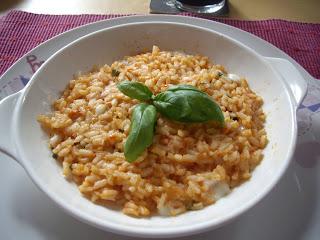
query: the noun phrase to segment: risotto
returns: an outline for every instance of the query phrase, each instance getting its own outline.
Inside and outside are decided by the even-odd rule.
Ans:
[[[38,120],[50,138],[49,145],[52,150],[52,155],[62,166],[64,176],[77,184],[80,192],[91,201],[108,206],[119,206],[125,214],[137,217],[144,217],[156,214],[174,216],[189,210],[197,210],[214,203],[220,198],[229,193],[232,189],[250,178],[252,172],[264,157],[262,151],[268,142],[264,125],[266,117],[262,110],[263,100],[252,91],[245,79],[227,73],[223,66],[212,64],[206,56],[190,55],[180,52],[161,51],[155,45],[151,52],[128,57],[85,74],[79,74],[71,80],[59,99],[54,102],[52,113],[38,116]],[[165,91],[170,85],[187,84],[194,86],[211,96],[214,101],[220,105],[225,121],[224,127],[220,128],[211,123],[180,123],[158,116],[152,145],[146,149],[136,162],[128,163],[124,155],[124,145],[130,130],[130,118],[133,108],[140,101],[129,98],[118,90],[116,84],[123,80],[136,81],[143,83],[155,94]]]

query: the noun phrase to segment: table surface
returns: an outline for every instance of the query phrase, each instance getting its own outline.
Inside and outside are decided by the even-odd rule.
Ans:
[[[51,14],[84,14],[82,13],[95,14],[122,13],[137,13],[144,14],[149,13],[149,8],[150,0],[1,0],[0,5],[0,15],[12,9],[17,9],[34,13]],[[315,23],[320,23],[320,0],[229,0],[230,9],[229,18],[249,20],[254,20],[275,18],[295,21]]]

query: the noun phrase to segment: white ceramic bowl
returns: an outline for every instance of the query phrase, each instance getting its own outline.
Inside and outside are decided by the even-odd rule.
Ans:
[[[66,211],[80,220],[105,230],[132,236],[151,237],[173,237],[193,234],[214,228],[231,220],[253,206],[267,194],[282,176],[288,165],[294,151],[297,134],[296,110],[306,92],[306,83],[294,66],[286,60],[262,57],[242,44],[216,32],[198,27],[184,24],[159,22],[145,22],[118,26],[95,32],[79,39],[63,48],[46,61],[23,90],[3,100],[0,104],[0,150],[15,159],[22,165],[36,185],[54,201]],[[163,217],[157,216],[139,219],[129,217],[116,210],[111,209],[94,204],[82,196],[75,185],[65,180],[62,175],[60,166],[52,159],[50,151],[47,146],[47,137],[36,120],[37,114],[49,112],[52,101],[58,97],[75,72],[89,70],[93,65],[110,63],[127,55],[133,55],[145,50],[151,50],[153,44],[165,50],[182,50],[188,53],[207,55],[212,60],[225,66],[229,72],[238,74],[247,78],[252,89],[264,99],[265,103],[263,107],[267,117],[266,128],[270,142],[264,152],[265,157],[260,165],[254,170],[251,180],[234,189],[230,194],[220,200],[215,204],[198,211],[190,211],[176,217]]]

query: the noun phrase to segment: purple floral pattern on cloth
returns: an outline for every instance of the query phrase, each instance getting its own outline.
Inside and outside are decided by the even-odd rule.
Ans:
[[[120,14],[98,15],[49,15],[35,14],[14,10],[5,15],[0,18],[0,75],[4,73],[12,64],[27,52],[48,39],[53,37],[58,34],[71,29],[91,22],[125,16]],[[278,20],[249,21],[215,18],[209,18],[212,20],[228,24],[254,34],[273,44],[285,52],[296,60],[300,64],[314,77],[320,79],[320,24],[302,23]],[[192,14],[182,14],[184,15],[193,16]]]

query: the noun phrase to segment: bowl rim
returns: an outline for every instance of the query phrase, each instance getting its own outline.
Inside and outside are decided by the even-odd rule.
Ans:
[[[99,34],[102,34],[107,31],[111,31],[116,29],[129,27],[133,25],[144,25],[163,24],[175,26],[189,27],[215,34],[245,50],[260,60],[276,76],[278,74],[263,57],[255,51],[242,43],[230,37],[216,31],[202,27],[196,26],[191,24],[162,21],[145,21],[143,22],[126,23],[115,26],[109,27],[95,31],[79,38],[66,45],[49,57],[45,62],[32,77],[19,96],[13,115],[12,131],[14,138],[14,145],[17,151],[18,156],[27,173],[33,182],[61,208],[74,217],[90,225],[112,232],[129,236],[146,237],[156,238],[163,237],[176,237],[190,235],[206,231],[220,226],[231,221],[245,212],[264,198],[278,182],[288,167],[293,155],[296,144],[297,134],[297,123],[293,98],[292,93],[283,79],[279,77],[278,79],[283,83],[289,94],[292,126],[290,140],[286,154],[287,158],[283,162],[276,175],[263,189],[244,205],[216,220],[210,220],[190,225],[180,226],[169,228],[164,227],[158,228],[146,228],[142,226],[131,226],[110,222],[103,222],[98,218],[83,211],[77,209],[58,196],[51,190],[46,188],[46,184],[43,183],[40,178],[33,169],[22,153],[23,145],[19,136],[19,120],[21,116],[21,110],[26,96],[41,73],[50,64],[52,60],[62,53],[68,48],[80,42]]]

